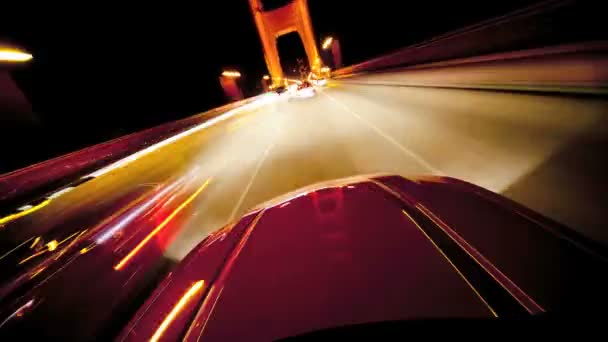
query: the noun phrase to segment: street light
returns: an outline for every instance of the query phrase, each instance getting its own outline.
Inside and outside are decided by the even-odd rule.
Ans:
[[[325,50],[327,50],[329,48],[333,41],[333,38],[330,36],[325,39],[322,45],[322,49]]]
[[[227,77],[233,78],[237,78],[241,77],[241,76],[240,72],[236,71],[228,70],[227,71],[223,71],[221,75]]]
[[[271,78],[267,75],[264,75],[263,78],[263,80],[268,80]]]
[[[241,73],[235,70],[224,70],[219,78],[219,82],[224,92],[226,97],[234,101],[243,99],[243,94],[238,81],[241,77]]]
[[[15,63],[26,62],[32,59],[33,57],[32,55],[21,50],[15,48],[5,47],[0,47],[0,62],[11,62]]]

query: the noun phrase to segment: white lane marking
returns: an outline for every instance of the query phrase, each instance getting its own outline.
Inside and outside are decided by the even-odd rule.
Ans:
[[[325,92],[322,92],[322,94],[328,97],[332,101],[338,105],[343,109],[358,119],[401,151],[405,154],[414,159],[420,164],[430,171],[436,175],[444,175],[445,173],[433,166],[427,161],[415,152],[399,143],[398,141],[389,135],[354,111]]]
[[[268,145],[263,154],[261,158],[259,159],[255,169],[245,189],[241,195],[237,203],[233,209],[231,213],[230,218],[228,222],[232,222],[235,218],[236,213],[242,204],[252,185],[256,177],[260,170],[263,163],[267,157],[270,151],[274,144],[274,141]]]

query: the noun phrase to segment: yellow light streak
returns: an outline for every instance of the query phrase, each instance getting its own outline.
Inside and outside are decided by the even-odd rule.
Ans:
[[[120,270],[139,250],[162,229],[181,211],[191,202],[197,197],[199,193],[203,191],[210,182],[212,178],[209,178],[187,199],[178,207],[160,224],[150,233],[126,256],[113,268],[116,270]]]
[[[25,52],[18,49],[10,48],[0,48],[0,62],[26,62],[32,59],[34,57],[30,54]]]
[[[26,210],[0,218],[0,225],[2,225],[9,222],[17,219],[27,215],[33,212],[37,211],[46,206],[52,201],[48,199]]]
[[[19,262],[19,264],[22,264],[33,258],[42,254],[48,251],[48,250],[44,249],[46,250],[42,250],[36,253],[35,253]]]
[[[58,241],[57,240],[53,240],[46,244],[46,245],[49,251],[55,251],[58,245]]]
[[[204,284],[204,280],[200,280],[193,284],[190,288],[180,299],[160,325],[150,340],[151,342],[155,342],[159,341],[162,336],[169,326],[175,319],[176,317],[183,309],[196,293],[202,289]]]
[[[36,237],[32,244],[31,243],[30,249],[34,248],[37,245],[41,238],[39,235],[38,237]]]

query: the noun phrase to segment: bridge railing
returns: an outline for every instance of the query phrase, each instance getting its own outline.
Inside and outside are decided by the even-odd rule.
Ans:
[[[587,41],[595,41],[608,39],[608,33],[603,27],[601,1],[552,0],[544,2],[452,32],[437,37],[418,44],[412,45],[376,58],[336,70],[332,73],[332,77],[347,77],[356,74],[442,61],[510,51],[514,51]]]
[[[514,91],[572,94],[603,95],[608,94],[608,42],[588,42],[586,43],[564,45],[506,53],[501,53],[418,65],[370,72],[364,72],[337,77],[338,82],[352,84],[390,86],[410,86]]]
[[[232,103],[186,118],[127,135],[64,155],[29,166],[0,176],[0,210],[22,204],[46,193],[64,186],[95,170],[110,164],[195,126],[205,122],[230,110],[244,105],[253,101],[259,97],[253,97],[244,100]]]

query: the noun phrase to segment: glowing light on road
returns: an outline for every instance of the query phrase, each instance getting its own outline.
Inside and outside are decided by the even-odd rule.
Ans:
[[[42,208],[46,206],[50,203],[49,199],[46,200],[34,206],[28,206],[27,209],[21,211],[4,217],[0,219],[0,226],[4,224],[19,218],[25,216]],[[19,209],[24,209],[24,207],[23,207]]]
[[[242,76],[241,75],[240,72],[236,71],[224,71],[223,73],[222,71],[222,76],[233,78],[237,78]]]
[[[102,232],[95,240],[97,244],[102,244],[104,243],[118,232],[127,226],[137,218],[152,207],[155,204],[163,197],[178,186],[181,182],[176,182],[160,191],[149,200],[142,205],[137,208],[124,217],[120,219],[117,223]]]
[[[87,230],[86,229],[81,231],[77,231],[61,241],[53,240],[45,244],[46,248],[32,254],[19,262],[18,264],[22,264],[34,258],[47,252],[52,252],[56,250],[65,243],[71,239],[75,238],[67,247],[57,253],[56,258],[57,258],[64,254],[66,250],[70,248]],[[30,247],[30,249],[35,247],[41,239],[37,237]]]
[[[155,332],[150,341],[155,342],[159,341],[162,336],[169,326],[175,319],[178,314],[183,310],[186,305],[195,295],[198,292],[203,288],[204,282],[205,281],[201,280],[192,285],[188,291],[182,296],[178,302],[173,308]]]
[[[0,62],[26,62],[32,59],[33,57],[32,55],[23,51],[17,49],[9,48],[0,48]]]
[[[47,252],[47,250],[42,250],[40,251],[35,253],[28,257],[27,257],[19,262],[18,264],[20,265],[38,256]]]
[[[146,243],[150,240],[160,231],[180,212],[202,192],[207,186],[210,182],[212,178],[209,178],[187,199],[183,202],[160,224],[151,232],[130,252],[114,267],[115,270],[119,270],[143,248]]]
[[[90,177],[95,178],[117,169],[121,168],[140,158],[180,139],[193,134],[201,130],[214,125],[246,110],[251,110],[269,103],[277,98],[266,94],[250,102],[230,110],[218,116],[204,122],[199,125],[161,141],[111,164],[88,175],[82,178]]]
[[[289,82],[296,83],[296,84],[300,84],[301,82],[300,80],[296,79],[292,79],[286,78],[285,80]]]
[[[295,94],[299,97],[307,98],[312,97],[316,94],[312,88],[305,88],[300,90]]]
[[[37,237],[36,237],[30,246],[30,249],[34,248],[38,243],[41,239],[41,237],[39,236]]]
[[[53,240],[46,244],[46,245],[49,251],[53,251],[57,249],[58,245],[58,241],[57,240]]]
[[[44,267],[41,267],[33,271],[30,275],[30,279],[32,279],[42,272],[46,269],[46,266],[42,266]]]
[[[263,78],[264,80],[268,80],[271,78],[267,75],[264,75]]]
[[[319,80],[317,82],[318,87],[319,86],[323,86],[327,85],[327,80],[323,79]]]
[[[324,50],[329,48],[329,47],[332,43],[333,42],[333,38],[331,37],[327,37],[324,41],[322,45],[322,49],[324,49]]]

